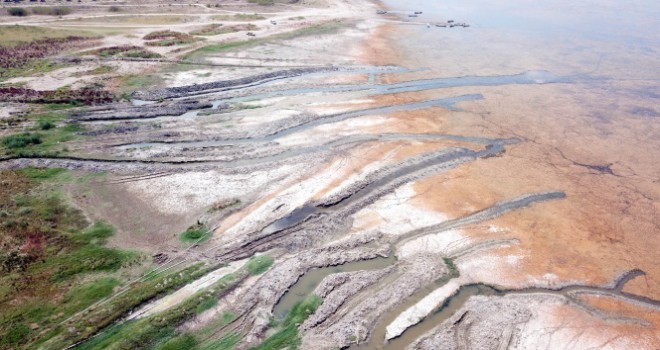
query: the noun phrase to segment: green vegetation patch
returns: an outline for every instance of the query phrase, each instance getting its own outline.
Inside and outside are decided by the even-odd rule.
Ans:
[[[319,296],[313,295],[296,304],[283,322],[281,328],[275,333],[269,337],[260,345],[251,349],[254,350],[268,350],[291,349],[297,349],[301,343],[301,339],[298,333],[298,326],[304,322],[309,316],[313,314],[323,301]]]
[[[206,275],[210,270],[201,264],[196,264],[181,270],[164,273],[148,273],[144,279],[132,285],[120,294],[114,295],[103,304],[91,308],[84,314],[80,314],[75,317],[64,326],[78,331],[73,333],[67,332],[65,328],[59,329],[48,343],[50,348],[64,348],[69,345],[88,338],[105,328],[111,325],[113,321],[124,315],[136,306],[159,296],[173,291],[192,281]],[[78,349],[104,349],[108,348],[135,349],[144,347],[111,347],[112,343],[120,346],[119,339],[130,337],[129,344],[140,343],[139,338],[148,339],[150,344],[158,344],[160,340],[167,339],[173,335],[174,329],[166,325],[157,329],[150,327],[143,329],[143,319],[139,322],[131,321],[110,327],[98,336],[81,345]],[[191,312],[193,315],[197,303]],[[200,303],[207,299],[201,299]]]
[[[207,299],[198,305],[195,311],[196,314],[200,314],[204,312],[205,311],[209,310],[216,306],[218,304],[218,300],[216,299]]]
[[[263,273],[267,271],[272,265],[274,261],[273,258],[267,255],[261,255],[259,256],[255,256],[251,258],[247,263],[247,269],[251,275],[258,275]]]
[[[233,332],[224,336],[218,340],[210,340],[207,344],[198,346],[197,349],[202,350],[233,350],[243,337],[242,335],[238,333]]]
[[[0,154],[15,156],[31,157],[40,156],[55,156],[64,154],[68,152],[65,143],[79,137],[81,132],[85,130],[80,124],[74,123],[61,124],[66,117],[66,113],[58,111],[46,111],[28,115],[28,119],[34,120],[35,124],[30,131],[6,136],[0,139]]]
[[[43,142],[42,138],[40,134],[30,133],[23,133],[21,134],[10,135],[2,139],[2,144],[9,149],[12,150],[25,148],[29,146],[42,144]]]
[[[203,305],[207,305],[211,299],[217,300],[219,296],[241,281],[248,275],[244,270],[226,276],[208,288],[190,297],[178,305],[157,314],[131,322],[127,322],[116,328],[111,328],[99,337],[93,339],[89,342],[78,347],[83,350],[110,349],[174,349],[178,346],[186,346],[179,349],[196,349],[197,342],[195,338],[184,333],[179,333],[174,330],[178,325],[195,316],[198,309]]]
[[[193,349],[197,344],[197,340],[192,335],[186,334],[181,334],[183,335],[176,336],[170,339],[161,345],[155,347],[155,350],[176,350]]]
[[[189,228],[180,235],[181,240],[186,243],[193,244],[202,243],[208,240],[211,236],[211,231],[207,228],[202,225],[194,225]]]
[[[57,177],[61,175],[66,173],[67,171],[66,169],[58,168],[41,168],[30,167],[22,169],[18,171],[31,179],[42,180],[49,180]]]
[[[21,170],[0,172],[0,178],[4,179],[0,191],[0,239],[4,246],[0,253],[0,307],[3,311],[0,315],[0,349],[22,349],[53,336],[63,329],[60,322],[110,294],[120,285],[120,280],[113,274],[121,268],[137,262],[138,257],[136,253],[105,247],[106,240],[114,234],[114,228],[106,223],[89,224],[86,218],[79,210],[69,206],[58,191],[60,184],[58,180],[68,173],[62,169],[45,169],[27,168]]]

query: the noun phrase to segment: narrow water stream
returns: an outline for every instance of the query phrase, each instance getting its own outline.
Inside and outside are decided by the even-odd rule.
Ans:
[[[386,327],[393,319],[384,319],[371,334],[369,343],[354,345],[348,349],[352,350],[403,350],[407,346],[435,327],[451,317],[474,295],[494,295],[499,294],[496,290],[488,286],[482,285],[468,285],[460,288],[457,294],[449,298],[447,302],[439,308],[432,314],[419,323],[407,329],[402,335],[387,342],[385,340]],[[405,303],[405,305],[400,305],[388,314],[397,316],[414,303]]]
[[[372,259],[353,262],[335,266],[331,266],[311,269],[302,276],[281,298],[275,306],[273,313],[277,318],[284,319],[295,304],[303,300],[312,293],[324,278],[332,274],[343,272],[349,272],[367,270],[377,270],[385,268],[395,263],[396,259],[392,253],[388,258],[380,257]]]

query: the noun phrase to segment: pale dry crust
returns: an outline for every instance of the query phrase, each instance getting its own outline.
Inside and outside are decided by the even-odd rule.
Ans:
[[[629,321],[621,325],[622,328],[629,328],[629,323],[635,324],[636,323],[646,324],[645,326],[651,329],[642,329],[641,331],[646,333],[660,327],[660,308],[656,307],[653,311],[649,312],[649,308],[632,301],[627,301],[613,296],[596,294],[580,294],[578,297],[579,300],[589,306],[594,308],[600,312],[604,313],[606,318],[609,317],[614,321]],[[659,340],[660,335],[656,333],[655,336]]]
[[[609,320],[603,320],[602,316],[591,314],[567,303],[541,303],[535,310],[536,317],[532,318],[526,325],[519,343],[518,348],[524,349],[535,348],[544,348],[548,346],[555,348],[566,348],[570,347],[578,349],[594,348],[603,349],[654,349],[660,340],[657,332],[657,311],[654,317],[656,322],[648,325],[642,325],[632,322]],[[606,306],[602,304],[598,307]]]
[[[352,150],[349,154],[342,155],[340,161],[343,163],[340,176],[338,176],[313,198],[319,199],[340,191],[347,186],[364,177],[370,172],[381,168],[384,166],[398,163],[408,158],[428,152],[440,150],[452,146],[469,146],[461,142],[447,141],[444,140],[440,141],[401,141],[370,143]]]

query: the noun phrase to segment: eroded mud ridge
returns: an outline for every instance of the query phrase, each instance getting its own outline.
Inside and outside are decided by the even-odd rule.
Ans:
[[[243,275],[232,288],[220,294],[218,304],[179,325],[180,329],[194,331],[207,328],[205,342],[220,339],[230,334],[241,334],[237,349],[245,349],[259,344],[274,334],[273,318],[282,322],[298,303],[316,295],[323,302],[296,326],[303,349],[354,349],[525,348],[523,328],[538,318],[533,308],[570,304],[598,317],[609,317],[580,298],[585,295],[606,296],[657,310],[658,301],[623,291],[625,283],[644,272],[632,271],[610,286],[568,284],[552,288],[542,285],[519,289],[480,284],[462,271],[476,257],[488,251],[518,245],[519,239],[498,232],[478,241],[459,236],[460,230],[488,223],[495,219],[564,200],[566,195],[561,189],[545,188],[491,201],[487,207],[465,209],[463,214],[447,217],[409,205],[417,197],[413,184],[443,174],[459,174],[474,165],[495,160],[524,141],[518,138],[496,138],[403,130],[396,114],[431,113],[446,120],[457,117],[463,104],[483,99],[477,88],[496,85],[565,83],[569,81],[546,72],[526,72],[509,76],[440,78],[384,83],[389,74],[407,72],[395,67],[323,68],[284,70],[242,78],[135,93],[140,100],[132,105],[124,103],[76,112],[69,121],[86,125],[85,137],[73,145],[69,155],[16,156],[1,160],[0,168],[55,167],[109,173],[110,178],[98,183],[144,194],[167,211],[189,199],[205,211],[196,222],[212,230],[211,240],[185,248],[166,246],[154,254],[157,273],[201,262],[218,268],[198,282],[134,310],[129,319],[148,317],[176,305],[195,288],[203,289],[226,274],[238,271],[255,256],[268,255],[276,261],[265,273],[248,277]],[[433,99],[387,101],[394,94],[472,86],[476,92]],[[331,73],[335,78],[358,72],[378,76],[351,84],[309,83],[309,75]],[[616,323],[639,322],[633,318],[619,318]],[[217,322],[224,315],[233,315],[228,322]],[[169,196],[175,197],[174,204],[165,204]]]

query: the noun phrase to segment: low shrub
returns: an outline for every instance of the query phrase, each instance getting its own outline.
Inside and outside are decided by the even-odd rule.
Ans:
[[[192,43],[198,40],[191,35],[184,33],[176,32],[168,30],[163,30],[150,33],[144,36],[143,39],[148,41],[145,45],[154,46],[170,46],[187,44]]]
[[[63,16],[73,13],[73,9],[69,7],[66,7],[58,6],[56,7],[34,7],[31,11],[33,14],[38,15]]]
[[[211,237],[211,232],[206,228],[200,225],[196,225],[189,228],[184,232],[180,236],[181,240],[186,243],[199,243],[203,242],[207,240]]]
[[[15,8],[9,8],[7,11],[10,16],[16,16],[21,17],[28,16],[28,12],[26,9],[18,7],[13,7]]]
[[[27,132],[29,133],[15,134],[17,135],[10,135],[2,139],[2,144],[9,149],[18,149],[28,147],[26,146],[41,144],[42,140],[41,135]]]
[[[263,273],[269,269],[272,265],[274,261],[273,258],[267,255],[261,255],[259,256],[255,256],[250,259],[247,264],[247,269],[251,275],[258,275]]]

